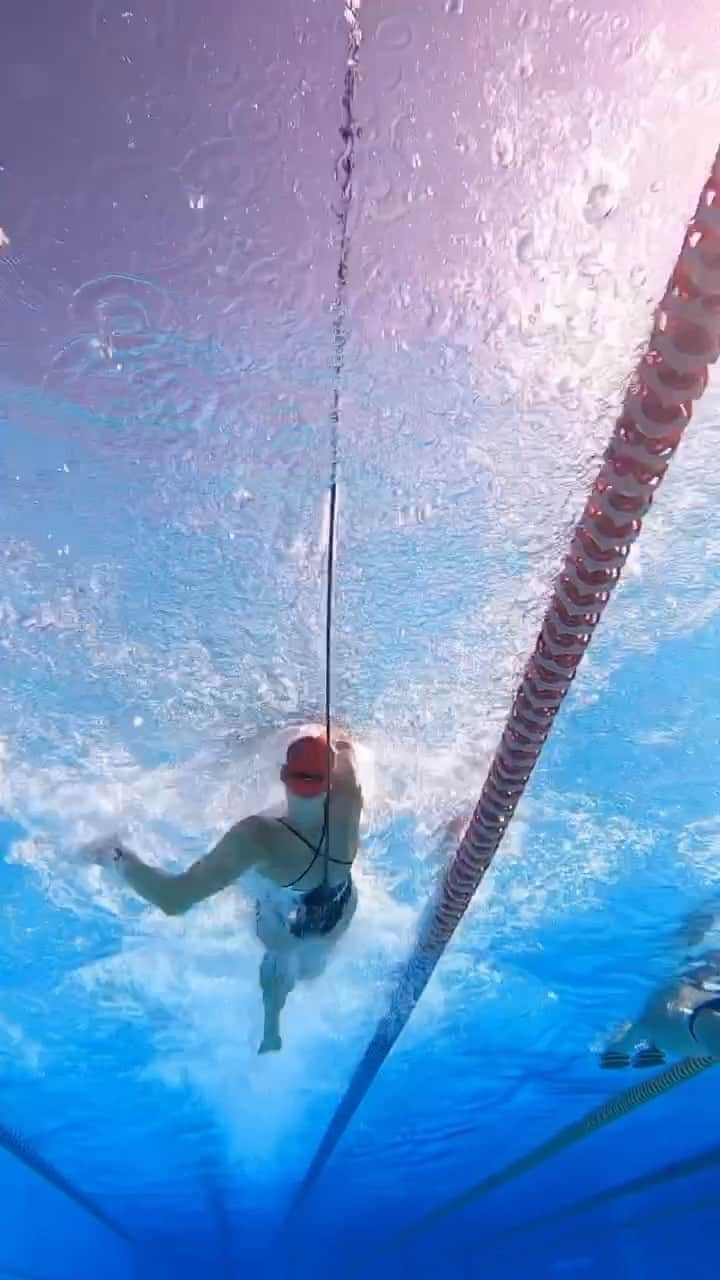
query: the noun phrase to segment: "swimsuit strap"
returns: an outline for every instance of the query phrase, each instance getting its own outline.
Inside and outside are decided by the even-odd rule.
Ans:
[[[326,835],[325,827],[324,826],[318,846],[316,847],[299,831],[284,819],[278,817],[277,822],[284,827],[299,839],[311,852],[313,856],[307,866],[294,880],[282,887],[288,889],[299,883],[312,868],[320,854]]]
[[[277,818],[278,823],[287,829],[301,841],[316,857],[325,839],[325,831],[322,832],[319,843],[317,847],[301,832],[294,827],[283,818]]]
[[[720,998],[712,998],[698,1005],[693,1011],[690,1016],[688,1024],[688,1029],[693,1039],[697,1041],[695,1033],[695,1023],[698,1016],[703,1010],[710,1010],[720,1012]]]
[[[311,852],[313,856],[306,868],[291,882],[282,887],[288,889],[299,883],[313,867],[319,856],[327,837],[326,823],[325,822],[318,846],[314,846],[310,840],[283,818],[277,818],[278,823],[284,827],[299,839]],[[343,860],[328,856],[328,861],[337,865],[352,866],[352,860]]]

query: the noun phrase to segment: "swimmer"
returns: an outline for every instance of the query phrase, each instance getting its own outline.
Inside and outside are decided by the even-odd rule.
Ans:
[[[704,1057],[720,1059],[720,951],[709,951],[688,964],[676,981],[655,991],[637,1020],[620,1028],[601,1056],[601,1066],[606,1069],[621,1069],[631,1065],[638,1068],[660,1065],[666,1061],[666,1055],[677,1057]],[[703,913],[691,918],[682,935],[686,944],[691,945],[701,942],[707,931],[716,921],[711,913]]]
[[[259,1054],[281,1050],[280,1014],[296,981],[312,979],[322,974],[329,952],[348,928],[358,904],[351,870],[357,854],[363,800],[351,741],[341,736],[330,750],[324,733],[315,730],[290,742],[280,776],[285,788],[285,803],[280,812],[266,811],[240,819],[205,856],[176,876],[146,863],[114,837],[103,838],[88,846],[84,854],[102,866],[114,866],[134,891],[169,915],[178,915],[229,886],[251,870],[263,885],[256,905],[256,933],[266,950],[259,969],[264,1009],[264,1031]],[[324,884],[324,864],[327,856],[327,880]]]

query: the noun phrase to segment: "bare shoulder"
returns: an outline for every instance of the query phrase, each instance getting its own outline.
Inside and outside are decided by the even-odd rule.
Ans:
[[[229,859],[244,859],[253,852],[257,853],[262,844],[263,822],[260,815],[250,815],[239,820],[228,829],[215,847],[217,852]]]
[[[279,846],[284,844],[286,837],[285,833],[278,823],[278,817],[275,812],[269,811],[250,815],[239,822],[235,827],[239,828],[237,838],[238,842],[247,847],[253,846],[259,858],[275,855]]]
[[[246,816],[233,824],[225,833],[208,856],[213,866],[221,873],[228,876],[239,876],[252,867],[261,868],[275,856],[275,838],[273,830],[274,824],[269,816],[259,814]]]

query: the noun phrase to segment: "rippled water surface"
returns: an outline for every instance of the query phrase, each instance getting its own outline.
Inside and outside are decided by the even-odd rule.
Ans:
[[[712,1071],[387,1254],[373,1252],[395,1230],[521,1154],[629,1083],[598,1070],[597,1053],[611,1030],[682,963],[674,936],[685,915],[718,894],[720,723],[720,563],[717,387],[712,378],[500,854],[423,1000],[288,1240],[276,1243],[282,1215],[374,1027],[438,870],[437,827],[475,801],[560,563],[718,144],[720,37],[712,4],[516,2],[481,0],[363,0],[340,447],[334,706],[365,747],[368,799],[357,918],[322,982],[290,998],[283,1055],[257,1059],[261,1013],[250,895],[234,889],[180,919],[165,919],[75,857],[83,841],[114,828],[157,864],[178,870],[204,851],[227,825],[273,795],[284,729],[322,711],[324,590],[341,111],[348,22],[336,0],[165,0],[4,3],[0,57],[0,657],[0,1124],[18,1132],[139,1240],[134,1252],[2,1149],[0,1266],[53,1280],[97,1276],[346,1275],[411,1269],[424,1275],[673,1277],[688,1263],[704,1266],[711,1207],[717,1169],[524,1235],[515,1225],[712,1145],[718,1084]]]

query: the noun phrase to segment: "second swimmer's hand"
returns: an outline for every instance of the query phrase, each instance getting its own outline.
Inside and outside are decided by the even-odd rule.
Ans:
[[[81,848],[80,855],[83,860],[104,867],[112,867],[117,865],[126,851],[119,836],[114,834],[97,838]]]
[[[458,814],[441,826],[435,830],[435,837],[439,839],[442,845],[455,847],[459,843],[469,824],[473,813],[469,813],[463,814]]]

